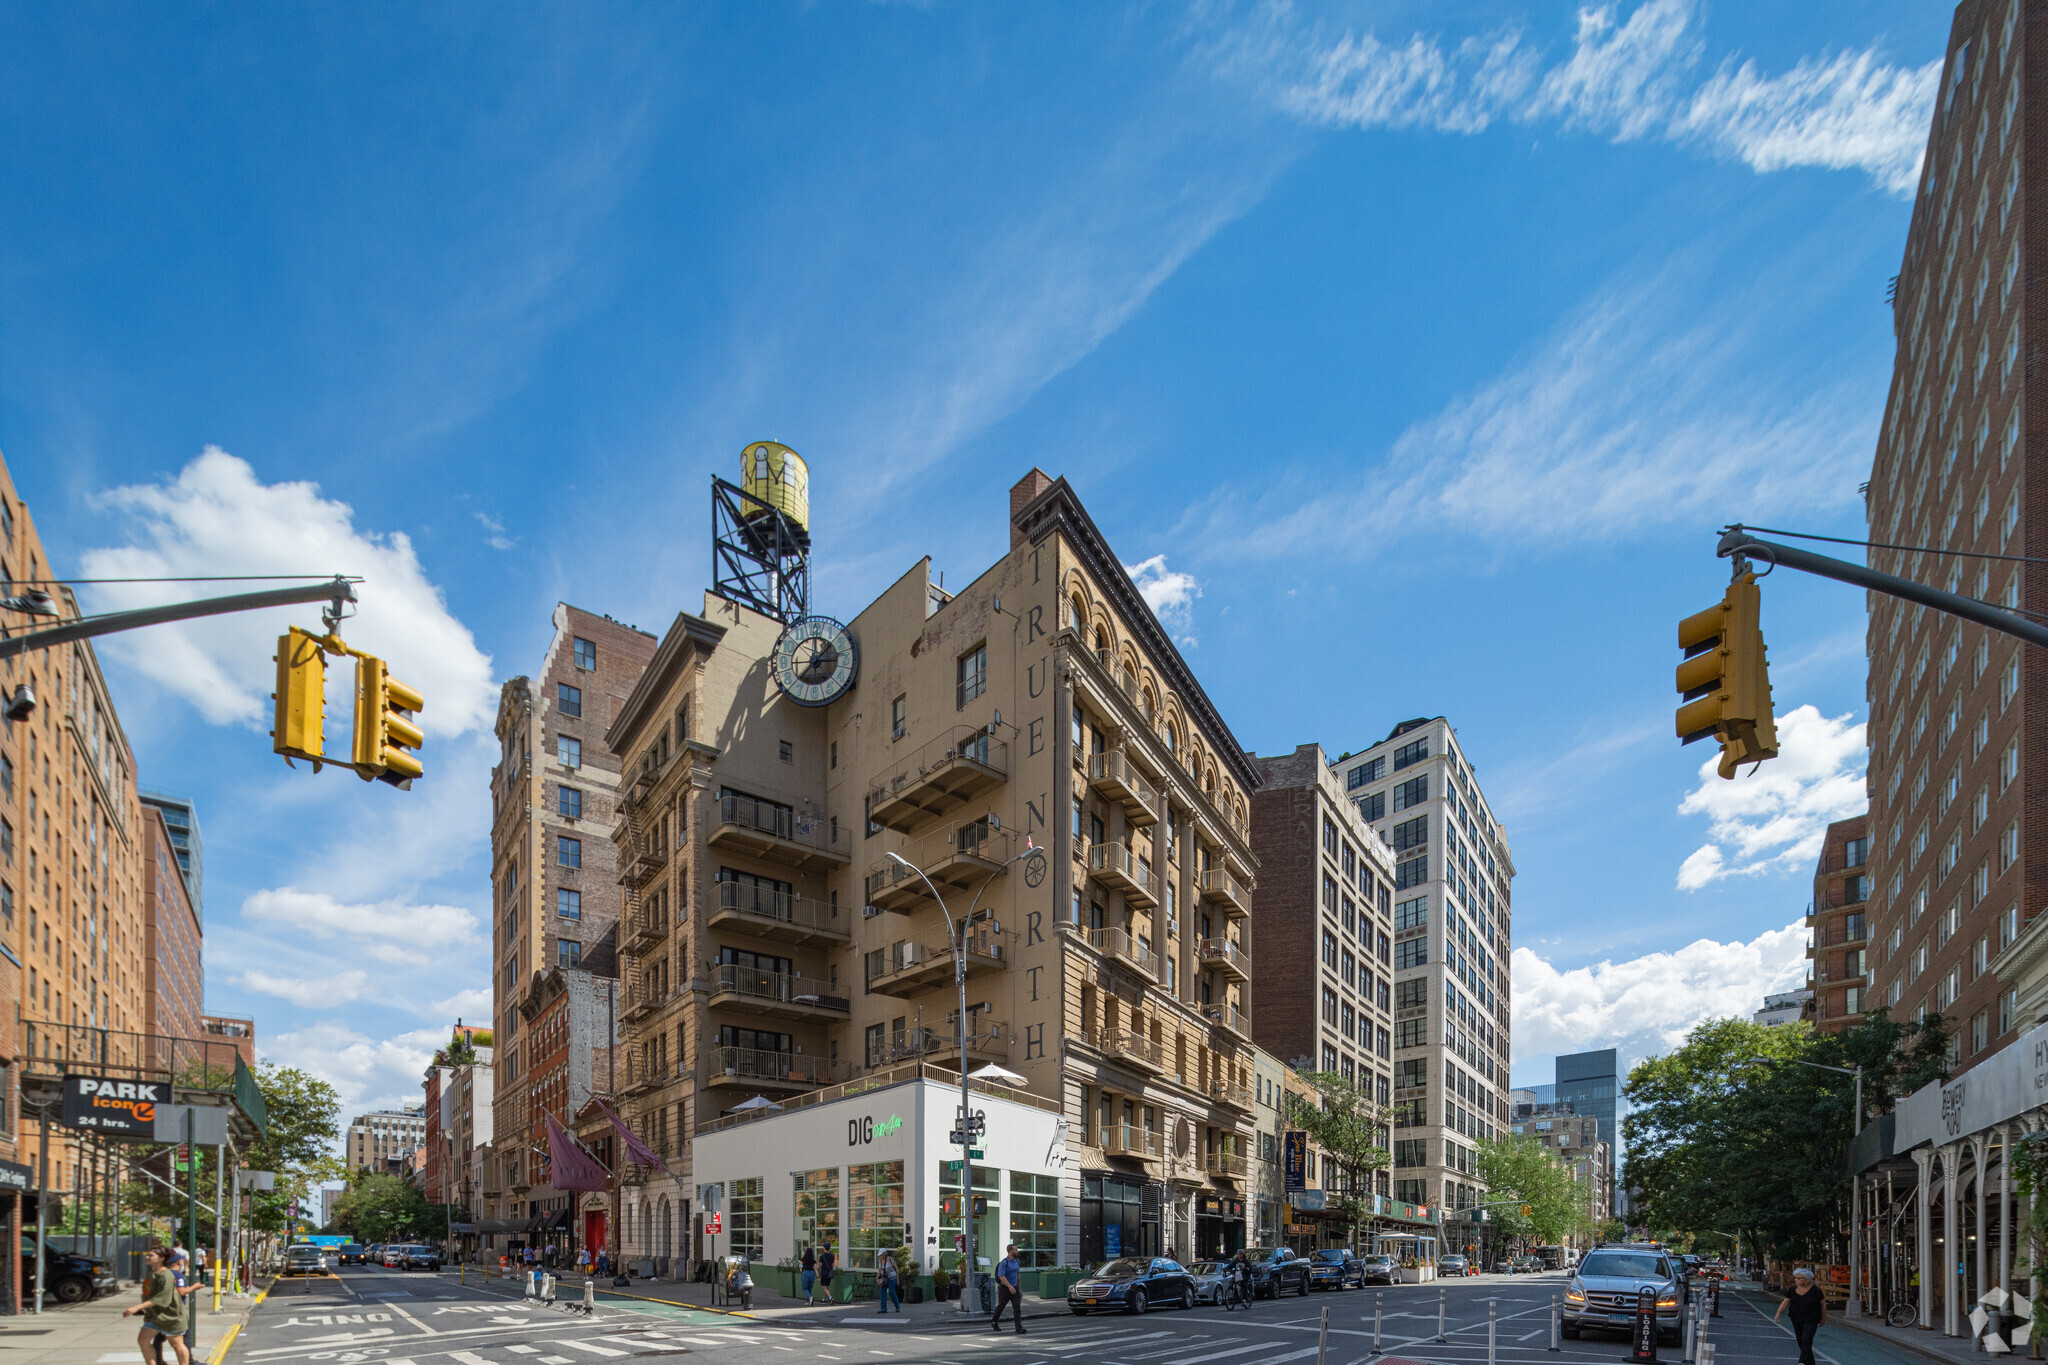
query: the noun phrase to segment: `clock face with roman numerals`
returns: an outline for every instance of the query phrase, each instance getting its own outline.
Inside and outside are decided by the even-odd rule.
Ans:
[[[801,618],[787,626],[776,644],[772,662],[773,674],[780,691],[800,705],[818,707],[828,705],[845,694],[852,687],[858,671],[858,647],[844,625],[829,617],[814,616]]]

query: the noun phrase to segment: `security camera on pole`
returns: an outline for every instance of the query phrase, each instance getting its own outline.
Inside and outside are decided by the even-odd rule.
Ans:
[[[968,932],[977,917],[979,900],[993,880],[1015,862],[1045,855],[1027,840],[1025,851],[1011,858],[984,880],[964,918],[956,925],[941,893],[921,869],[893,851],[885,856],[923,881],[946,918],[954,956],[957,995],[957,1034],[961,1097],[957,1130],[952,1135],[961,1151],[963,1247],[964,1251],[961,1310],[964,1315],[978,1311],[973,1297],[964,1286],[980,1286],[975,1258],[973,1188],[973,1140],[977,1136],[972,1118],[967,1062],[967,1020],[966,995]],[[1001,927],[990,917],[991,930],[999,932]]]

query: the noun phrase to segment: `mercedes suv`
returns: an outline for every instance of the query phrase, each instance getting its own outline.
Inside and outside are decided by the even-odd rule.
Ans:
[[[1562,1335],[1577,1339],[1586,1329],[1602,1329],[1626,1333],[1633,1332],[1639,1292],[1646,1287],[1655,1290],[1657,1323],[1660,1339],[1669,1345],[1679,1342],[1681,1327],[1681,1288],[1676,1258],[1655,1247],[1605,1246],[1588,1253],[1575,1271],[1564,1294]]]

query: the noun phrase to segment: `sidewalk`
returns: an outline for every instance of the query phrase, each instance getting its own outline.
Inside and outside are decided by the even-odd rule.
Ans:
[[[58,1306],[47,1304],[42,1315],[29,1313],[0,1320],[0,1359],[11,1365],[143,1365],[143,1355],[136,1344],[141,1318],[123,1318],[122,1312],[139,1301],[135,1286],[126,1285],[119,1291],[84,1304]],[[219,1314],[200,1309],[194,1365],[214,1365],[225,1358],[227,1348],[268,1288],[245,1297],[224,1296]]]
[[[1918,1327],[1893,1328],[1876,1316],[1853,1317],[1847,1311],[1830,1309],[1827,1322],[1828,1329],[1837,1329],[1922,1361],[1938,1362],[1942,1365],[1971,1365],[1985,1357],[1970,1336],[1946,1337],[1936,1328],[1923,1330]],[[1775,1309],[1780,1296],[1746,1285],[1737,1292],[1767,1315]],[[2028,1354],[2023,1350],[2008,1358],[2022,1361]]]

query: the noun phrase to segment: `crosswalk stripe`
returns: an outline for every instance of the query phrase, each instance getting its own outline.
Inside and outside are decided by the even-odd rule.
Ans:
[[[626,1352],[588,1342],[571,1339],[563,1339],[549,1343],[556,1346],[574,1349],[605,1357],[617,1357],[627,1354]]]
[[[519,1354],[533,1354],[538,1352],[539,1348],[527,1345],[519,1344],[509,1344],[506,1349]]]
[[[450,1357],[461,1365],[493,1365],[488,1359],[472,1352],[459,1350],[449,1352]]]
[[[1237,1346],[1181,1361],[1178,1365],[1193,1365],[1194,1360],[1207,1361],[1224,1359],[1231,1356],[1240,1355],[1256,1350],[1269,1349],[1271,1343],[1255,1343],[1249,1345]]]
[[[1263,1347],[1244,1347],[1190,1358],[1181,1362],[1180,1365],[1198,1365],[1202,1362],[1243,1354],[1247,1350],[1269,1348]],[[1266,1357],[1263,1365],[1279,1365],[1283,1362],[1295,1360],[1316,1355],[1320,1347],[1310,1346],[1292,1353]]]
[[[560,1356],[542,1356],[540,1365],[573,1365],[569,1358]]]

